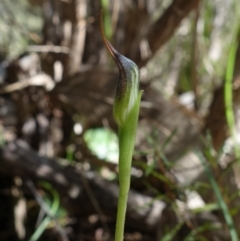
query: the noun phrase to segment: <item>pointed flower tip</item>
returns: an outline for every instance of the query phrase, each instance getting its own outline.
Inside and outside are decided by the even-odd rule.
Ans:
[[[100,23],[101,33],[103,40],[109,52],[115,61],[118,67],[119,71],[119,80],[118,80],[116,92],[114,104],[114,118],[118,125],[122,125],[134,107],[137,101],[140,102],[139,97],[140,92],[139,91],[139,70],[136,64],[132,61],[119,53],[114,48],[105,37],[103,23],[102,18],[102,14]]]

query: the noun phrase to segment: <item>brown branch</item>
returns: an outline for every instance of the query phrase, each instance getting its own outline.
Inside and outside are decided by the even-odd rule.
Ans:
[[[191,0],[193,1],[185,0],[176,0],[172,2],[172,3],[164,13],[151,27],[147,36],[147,40],[149,44],[152,54],[152,55],[147,58],[142,60],[139,64],[140,66],[144,66],[156,53],[158,49],[164,45],[171,37],[175,31],[179,26],[181,22],[192,10],[196,9],[200,1],[201,0]],[[138,54],[137,59],[140,58],[140,54]]]
[[[73,2],[75,10],[73,22],[73,30],[71,42],[71,47],[70,45],[71,51],[66,62],[66,67],[65,71],[64,76],[70,76],[74,74],[79,71],[81,63],[82,63],[82,59],[85,43],[86,29],[86,25],[87,23],[85,17],[86,19],[87,9],[87,2],[84,0],[75,0]]]
[[[92,204],[84,183],[86,181],[95,199],[103,211],[105,215],[115,217],[118,197],[118,186],[100,177],[96,174],[90,175],[93,177],[73,166],[67,165],[62,165],[58,162],[41,156],[32,150],[28,148],[26,144],[22,141],[16,141],[9,144],[1,149],[1,157],[0,172],[6,175],[11,176],[18,175],[24,178],[31,178],[35,183],[39,180],[47,180],[57,190],[61,197],[62,204],[68,211],[71,214],[79,217],[89,215],[97,212]],[[164,203],[143,195],[138,194],[135,192],[131,191],[129,195],[127,217],[127,226],[141,231],[152,232],[154,229],[157,221],[165,205]]]

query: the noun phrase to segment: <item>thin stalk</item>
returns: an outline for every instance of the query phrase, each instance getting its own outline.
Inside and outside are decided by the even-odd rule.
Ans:
[[[132,158],[134,149],[137,123],[139,112],[139,108],[133,107],[134,111],[130,115],[126,124],[119,128],[119,195],[118,204],[117,217],[115,237],[115,241],[123,241],[124,231],[125,217],[126,213],[128,196],[129,188],[130,188],[131,168]],[[141,97],[139,96],[139,102]],[[129,126],[129,122],[131,123]]]
[[[232,83],[234,75],[233,73],[234,71],[234,66],[237,48],[237,44],[236,41],[231,45],[230,49],[230,53],[229,54],[227,67],[225,80],[224,91],[225,110],[228,127],[234,143],[234,151],[239,164],[240,164],[240,150],[238,146],[237,135],[237,133],[235,125],[234,108],[233,103],[233,88]]]
[[[201,160],[203,167],[204,165],[205,172],[207,176],[215,194],[218,201],[220,207],[224,216],[226,222],[229,229],[229,232],[231,237],[231,241],[236,241],[240,240],[238,238],[237,231],[230,213],[228,208],[225,202],[218,185],[209,167],[206,162],[206,161],[202,153],[198,152],[199,159]]]

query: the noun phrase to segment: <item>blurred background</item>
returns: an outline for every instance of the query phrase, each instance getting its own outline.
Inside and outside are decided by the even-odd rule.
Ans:
[[[240,154],[239,139],[240,73],[240,5],[237,0],[129,0],[1,0],[0,5],[0,219],[0,241],[42,241],[112,241],[114,236],[118,191],[117,167],[118,159],[118,147],[117,128],[112,116],[112,106],[119,71],[104,46],[100,31],[100,16],[103,9],[103,23],[107,38],[120,53],[131,59],[139,66],[143,93],[132,171],[132,179],[126,220],[125,241],[193,241],[197,240],[216,241],[228,240],[235,241],[240,240]]]

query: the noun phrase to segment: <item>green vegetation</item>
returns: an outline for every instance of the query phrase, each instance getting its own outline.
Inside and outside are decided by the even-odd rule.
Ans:
[[[67,0],[1,0],[0,5],[0,155],[0,198],[1,202],[0,239],[13,241],[20,240],[38,241],[49,240],[113,240],[116,226],[115,241],[168,241],[225,240],[236,241],[240,239],[240,150],[239,146],[240,96],[240,29],[240,5],[238,0],[228,1],[224,0],[202,1],[195,6],[195,1],[181,0],[122,1],[104,0],[73,1]],[[25,217],[16,211],[21,200],[25,206]],[[102,15],[102,37],[99,29],[99,16]],[[30,177],[35,190],[25,185]],[[180,2],[180,6],[171,9],[171,6]],[[104,43],[113,59],[109,58]],[[22,230],[16,224],[20,219]],[[185,12],[194,5],[189,13]],[[53,88],[45,88],[50,84]],[[34,60],[28,56],[34,55]]]

